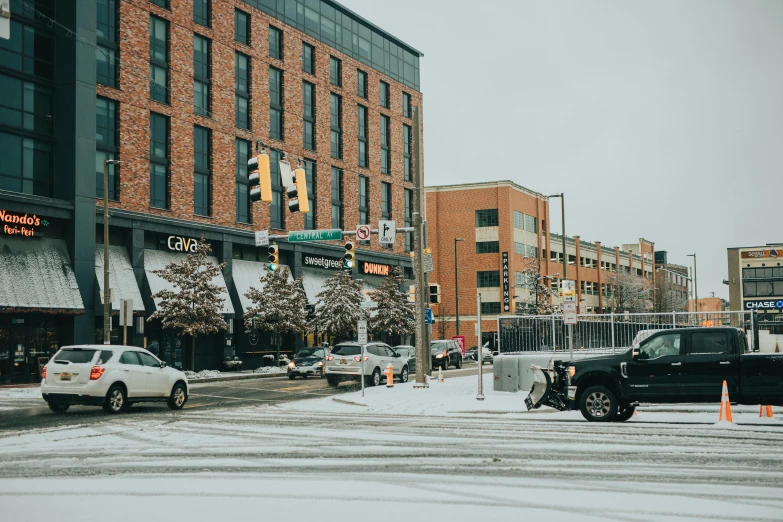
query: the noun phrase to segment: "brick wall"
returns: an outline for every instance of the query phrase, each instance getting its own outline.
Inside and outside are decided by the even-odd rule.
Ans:
[[[381,216],[381,181],[392,182],[392,216],[401,227],[404,219],[404,188],[412,188],[412,183],[403,181],[403,124],[414,125],[402,112],[402,91],[410,93],[412,106],[421,106],[422,94],[399,83],[241,1],[212,1],[212,27],[204,27],[193,22],[192,1],[171,0],[171,11],[141,0],[119,1],[120,68],[119,90],[99,85],[96,94],[119,101],[120,199],[111,206],[132,211],[250,230],[269,229],[269,206],[266,202],[253,204],[253,225],[236,223],[235,178],[235,139],[260,140],[291,155],[316,161],[317,172],[317,228],[331,228],[331,166],[344,170],[344,229],[354,229],[358,222],[358,175],[370,176],[370,220],[374,225]],[[170,116],[170,156],[171,210],[149,208],[149,115],[151,111]],[[169,21],[169,67],[170,105],[149,100],[149,21],[151,13]],[[212,128],[212,216],[195,216],[193,209],[193,125]],[[195,115],[193,109],[193,36],[195,32],[211,40],[211,118]],[[235,128],[234,51],[250,56],[251,98],[251,132]],[[269,135],[269,65],[283,70],[284,108],[284,141],[270,140]],[[304,79],[316,85],[316,152],[303,150],[302,85]],[[329,92],[341,94],[343,103],[343,160],[330,159]],[[357,102],[368,107],[370,169],[358,168],[357,135]],[[391,175],[380,174],[380,113],[391,117]],[[251,46],[235,42],[234,7],[251,15]],[[268,29],[270,24],[282,30],[284,37],[282,61],[268,56]],[[303,41],[315,47],[315,76],[302,71],[301,50]],[[329,55],[342,60],[342,88],[331,86],[329,78]],[[357,67],[368,74],[368,99],[356,95]],[[286,229],[293,230],[303,229],[303,215],[291,215],[284,200]],[[379,80],[390,84],[390,110],[380,107]],[[392,252],[403,253],[404,241],[397,241]],[[372,249],[381,249],[374,241]]]

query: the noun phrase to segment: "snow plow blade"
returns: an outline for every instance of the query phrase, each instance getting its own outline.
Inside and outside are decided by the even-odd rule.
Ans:
[[[536,365],[531,365],[534,377],[534,382],[528,395],[525,399],[525,403],[528,411],[539,408],[543,405],[562,411],[568,410],[571,403],[567,394],[567,380],[565,388],[566,393],[562,393],[560,384],[565,376],[561,364],[555,364],[553,369],[546,369]]]

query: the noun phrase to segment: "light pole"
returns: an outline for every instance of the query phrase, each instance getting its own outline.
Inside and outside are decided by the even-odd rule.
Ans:
[[[697,280],[696,257],[696,253],[686,255],[689,257],[693,257],[694,261],[693,282],[694,292],[695,308],[695,312],[699,312],[699,302],[698,297]]]
[[[548,196],[546,197],[551,198],[561,198],[561,211],[562,233],[562,237],[563,257],[562,261],[563,267],[563,273],[560,281],[567,279],[567,251],[566,247],[565,224],[564,199],[564,193],[557,194]]]
[[[456,317],[456,335],[459,336],[460,334],[459,303],[459,289],[457,247],[457,243],[465,240],[462,238],[454,238],[454,255],[455,277],[455,309]]]
[[[116,160],[106,159],[104,163],[103,189],[104,219],[103,225],[104,231],[104,290],[103,294],[104,314],[104,344],[110,344],[110,336],[112,319],[111,312],[111,297],[109,273],[109,234],[108,191],[108,169],[110,164],[115,165],[122,162]]]

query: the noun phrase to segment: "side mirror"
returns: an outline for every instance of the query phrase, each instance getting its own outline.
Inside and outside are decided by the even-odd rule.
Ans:
[[[636,347],[632,349],[632,360],[636,360],[639,358],[640,352],[638,347]]]
[[[160,368],[164,368],[168,366],[166,362],[165,361],[161,361],[159,365]]]

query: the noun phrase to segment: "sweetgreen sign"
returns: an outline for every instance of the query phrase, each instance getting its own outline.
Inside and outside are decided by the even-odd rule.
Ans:
[[[325,230],[289,231],[288,242],[294,242],[318,241],[333,240],[342,240],[342,229],[328,229]]]

